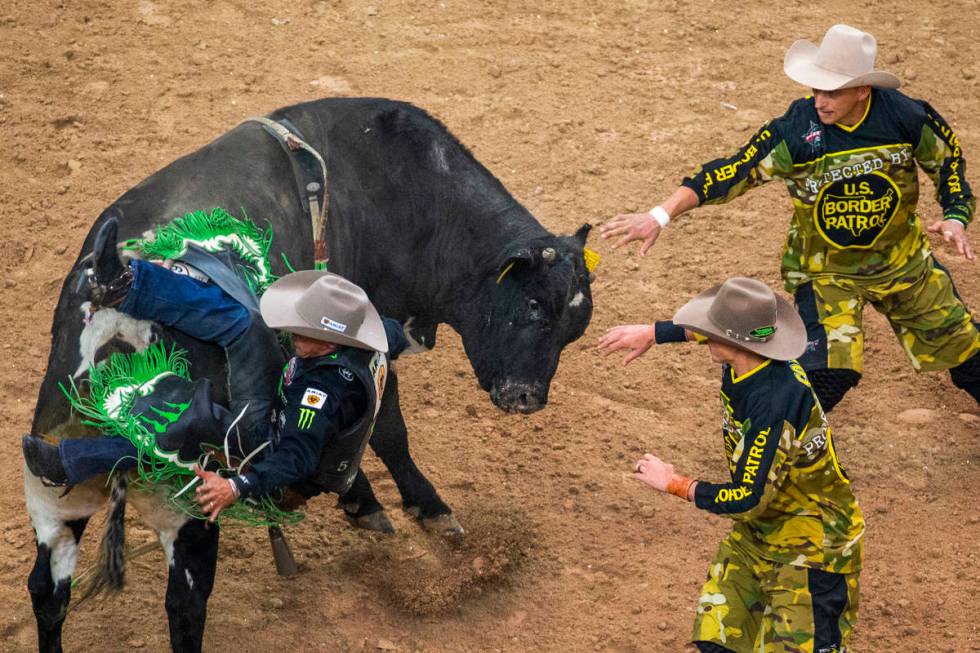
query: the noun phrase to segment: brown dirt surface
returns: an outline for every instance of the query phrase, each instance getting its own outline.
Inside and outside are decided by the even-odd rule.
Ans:
[[[374,95],[410,100],[440,118],[549,229],[562,232],[655,204],[700,161],[735,150],[761,123],[802,93],[781,73],[782,52],[796,38],[818,39],[831,23],[846,22],[873,30],[880,42],[880,65],[905,77],[910,95],[926,98],[954,125],[971,162],[980,150],[980,48],[973,0],[863,2],[566,2],[386,1],[250,2],[5,0],[0,6],[0,225],[0,294],[5,309],[0,376],[0,528],[0,651],[34,651],[34,623],[25,583],[33,561],[32,534],[23,501],[19,435],[28,429],[48,350],[50,318],[62,280],[99,210],[147,175],[252,115],[324,95]],[[267,651],[685,651],[700,584],[727,523],[627,479],[631,462],[652,450],[692,475],[716,479],[724,474],[717,405],[718,371],[698,347],[658,348],[625,369],[595,353],[597,335],[615,324],[666,318],[693,293],[738,272],[778,285],[778,258],[790,215],[785,190],[774,184],[722,208],[701,209],[672,224],[645,259],[592,237],[603,259],[593,286],[596,310],[589,332],[565,351],[546,410],[527,417],[505,416],[477,388],[457,337],[444,327],[438,350],[403,362],[402,387],[414,455],[469,531],[463,543],[449,544],[426,534],[399,509],[395,486],[373,457],[366,467],[400,532],[388,537],[352,530],[329,500],[314,501],[305,522],[287,532],[304,572],[290,581],[276,576],[264,531],[241,529],[225,532],[204,643],[208,650]],[[980,488],[980,422],[977,405],[942,374],[915,375],[883,319],[869,311],[866,377],[831,416],[841,453],[869,522],[855,651],[980,651],[975,605],[980,576],[978,512],[972,501]],[[123,594],[83,605],[70,614],[64,636],[67,651],[166,651],[165,566],[158,550],[132,562]],[[980,304],[980,274],[936,245],[968,303]],[[93,561],[101,524],[94,519],[83,545],[80,567]],[[152,533],[132,518],[128,538],[135,545],[152,540]],[[927,180],[921,210],[930,223],[939,215]]]

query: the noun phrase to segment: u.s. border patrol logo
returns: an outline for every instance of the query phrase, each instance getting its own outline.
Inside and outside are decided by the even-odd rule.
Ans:
[[[872,247],[886,228],[896,213],[900,202],[901,194],[896,184],[886,175],[876,171],[858,178],[839,180],[823,187],[818,194],[815,202],[813,214],[816,228],[826,241],[838,248],[868,249]]]

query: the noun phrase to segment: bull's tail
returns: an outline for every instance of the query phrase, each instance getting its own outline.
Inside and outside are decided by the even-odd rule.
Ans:
[[[75,586],[79,596],[77,604],[103,592],[117,592],[123,589],[126,563],[125,538],[126,474],[113,474],[108,515],[98,558],[94,566],[75,579]]]

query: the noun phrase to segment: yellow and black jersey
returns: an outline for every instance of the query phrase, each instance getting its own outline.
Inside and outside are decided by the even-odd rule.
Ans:
[[[766,124],[735,155],[710,161],[681,183],[695,192],[702,204],[725,203],[753,187],[777,178],[784,179],[795,206],[782,262],[784,281],[789,292],[812,277],[826,274],[878,281],[898,274],[929,248],[915,210],[919,193],[916,163],[930,176],[945,218],[969,224],[975,211],[975,199],[965,179],[965,164],[957,137],[942,117],[927,103],[888,89],[873,89],[865,115],[855,126],[821,124],[812,96],[795,101],[784,115]]]
[[[731,480],[723,484],[698,480],[694,500],[698,508],[735,519],[732,542],[766,559],[786,564],[817,568],[837,573],[849,573],[860,569],[862,558],[863,516],[835,454],[829,426],[802,367],[795,361],[785,362],[770,360],[739,378],[730,366],[724,366],[721,392],[724,446]]]

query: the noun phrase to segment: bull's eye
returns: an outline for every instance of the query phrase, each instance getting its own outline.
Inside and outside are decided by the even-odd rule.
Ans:
[[[531,320],[537,320],[541,319],[541,311],[539,302],[535,299],[530,299],[527,304],[528,315]]]

